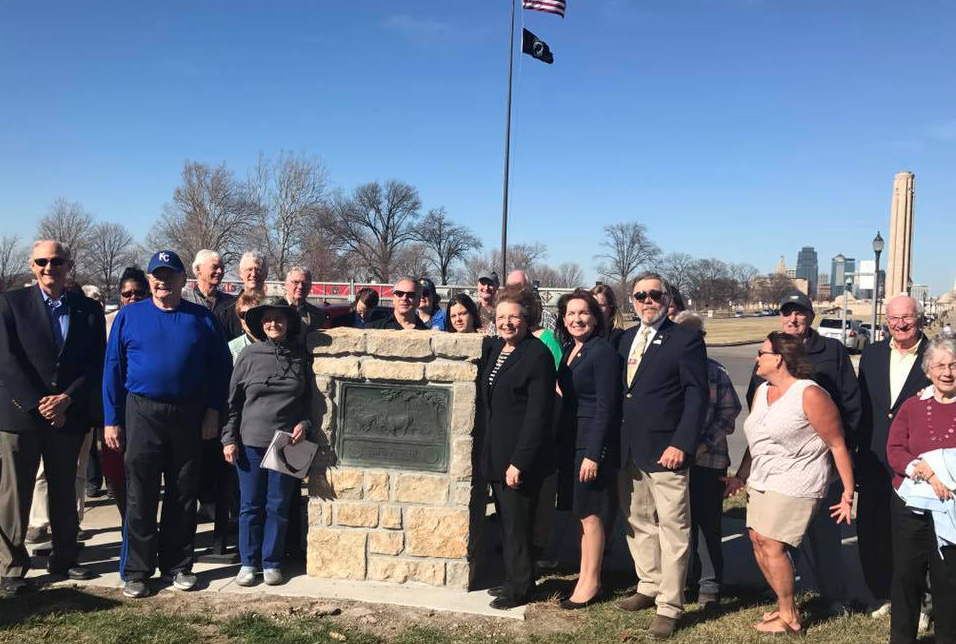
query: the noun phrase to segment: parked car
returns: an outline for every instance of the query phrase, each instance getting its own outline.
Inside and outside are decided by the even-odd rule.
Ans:
[[[843,342],[843,336],[844,324],[846,329],[846,333],[845,346],[850,353],[861,352],[869,341],[869,332],[862,328],[863,323],[859,320],[843,320],[840,318],[823,318],[820,323],[818,330],[821,336],[833,338]]]
[[[744,317],[744,313],[741,311],[737,311],[734,313],[734,317],[737,318],[742,318]]]

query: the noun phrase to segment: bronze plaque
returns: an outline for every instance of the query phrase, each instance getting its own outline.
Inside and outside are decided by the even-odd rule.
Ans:
[[[338,421],[338,452],[341,464],[426,471],[447,472],[449,451],[448,440],[450,390],[442,387],[389,384],[374,384],[341,382]]]

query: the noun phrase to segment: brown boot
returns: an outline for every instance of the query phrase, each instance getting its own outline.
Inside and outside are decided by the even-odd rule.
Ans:
[[[648,608],[655,607],[656,603],[655,598],[637,592],[632,596],[619,601],[615,605],[618,609],[629,612],[642,610]]]
[[[677,619],[657,614],[654,619],[648,630],[648,635],[654,639],[668,639],[673,633],[677,624]]]

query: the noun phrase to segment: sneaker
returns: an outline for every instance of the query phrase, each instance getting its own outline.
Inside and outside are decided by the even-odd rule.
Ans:
[[[869,607],[868,612],[870,617],[876,619],[889,616],[891,611],[891,603],[887,601],[885,602],[875,604]]]
[[[172,583],[173,587],[182,591],[190,591],[195,590],[198,582],[197,576],[189,572],[178,572],[173,576]]]
[[[40,526],[38,527],[28,527],[25,537],[25,543],[34,544],[50,541],[50,535],[48,526]]]
[[[256,569],[251,566],[241,566],[239,571],[235,579],[237,585],[245,587],[255,586],[256,580]]]
[[[281,569],[265,569],[263,572],[264,583],[267,585],[280,585],[285,582]]]
[[[837,618],[847,617],[852,613],[850,606],[843,602],[838,600],[832,601],[827,605],[827,611],[830,617]]]
[[[136,599],[145,597],[149,595],[149,590],[145,582],[136,580],[132,580],[125,583],[123,591],[124,596]]]
[[[921,611],[918,624],[918,634],[925,634],[929,631],[932,620],[932,615],[929,613]]]

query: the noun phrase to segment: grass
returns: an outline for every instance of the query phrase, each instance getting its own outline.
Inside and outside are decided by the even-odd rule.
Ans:
[[[400,610],[370,621],[347,620],[347,613],[339,617],[316,617],[295,614],[269,615],[250,611],[229,615],[204,605],[204,599],[198,596],[187,611],[164,604],[161,597],[135,603],[95,596],[72,589],[58,588],[39,591],[28,598],[0,598],[0,642],[74,644],[96,643],[111,644],[344,644],[606,644],[650,641],[644,633],[654,615],[650,609],[636,614],[620,612],[610,600],[582,611],[561,611],[549,597],[529,607],[526,622]],[[708,614],[691,605],[672,641],[676,644],[738,643],[760,644],[774,639],[751,629],[770,602],[753,589],[729,589],[722,611]],[[862,644],[887,640],[889,618],[876,620],[860,615],[837,619],[826,619],[819,601],[809,594],[799,599],[808,631],[807,643]],[[545,579],[542,587],[554,591],[567,584],[567,580]],[[374,625],[378,621],[391,624],[387,635]],[[625,596],[629,591],[621,589],[614,598]]]

